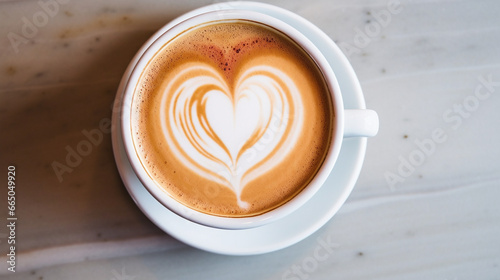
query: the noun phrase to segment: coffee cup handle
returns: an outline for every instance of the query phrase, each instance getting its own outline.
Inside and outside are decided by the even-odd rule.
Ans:
[[[378,115],[375,111],[367,109],[346,109],[344,112],[344,117],[345,121],[344,128],[344,138],[353,137],[370,137],[374,136],[378,133],[379,127],[379,120]]]

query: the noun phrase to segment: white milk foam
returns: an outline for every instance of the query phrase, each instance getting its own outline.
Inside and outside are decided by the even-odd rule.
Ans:
[[[188,207],[209,214],[227,217],[240,217],[258,215],[276,208],[290,200],[306,187],[320,168],[330,145],[333,115],[330,94],[320,71],[310,57],[298,46],[286,36],[266,26],[242,21],[214,23],[195,28],[177,37],[163,46],[145,68],[136,89],[132,106],[132,131],[136,150],[142,164],[153,181],[169,195]]]
[[[252,66],[236,79],[233,93],[221,73],[209,65],[201,63],[192,63],[170,80],[163,93],[160,106],[161,128],[167,143],[172,149],[175,155],[186,167],[210,180],[224,185],[234,192],[240,207],[248,209],[248,204],[240,199],[245,184],[260,176],[284,159],[288,151],[296,144],[304,123],[302,98],[296,85],[285,73],[271,65]],[[294,112],[293,118],[289,118],[290,112]],[[199,73],[194,76],[192,72]]]

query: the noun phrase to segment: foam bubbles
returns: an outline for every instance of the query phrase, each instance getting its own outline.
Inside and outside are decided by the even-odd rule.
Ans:
[[[289,40],[265,27],[244,23],[235,24],[231,23],[205,27],[189,32],[166,45],[143,73],[134,102],[139,107],[133,112],[134,118],[133,131],[140,134],[134,140],[142,146],[139,156],[152,177],[167,191],[186,206],[216,215],[227,216],[242,216],[255,215],[276,207],[295,196],[311,179],[321,164],[328,148],[331,109],[328,91],[313,61]],[[317,150],[311,149],[318,141],[321,147]]]

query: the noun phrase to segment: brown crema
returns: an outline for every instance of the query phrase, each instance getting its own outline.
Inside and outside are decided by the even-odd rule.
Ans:
[[[232,21],[218,21],[198,26],[184,32],[165,44],[151,59],[142,73],[134,93],[131,112],[133,140],[138,157],[147,172],[157,186],[181,203],[200,212],[223,217],[242,217],[259,215],[276,208],[290,200],[306,187],[314,177],[324,161],[331,143],[334,115],[330,93],[322,74],[312,59],[295,43],[282,33],[264,25],[242,20]],[[240,194],[227,185],[229,181],[213,171],[212,166],[206,166],[183,149],[187,144],[180,138],[176,138],[171,126],[178,121],[181,134],[186,136],[194,152],[230,170],[242,156],[264,137],[266,126],[271,124],[270,118],[264,118],[262,127],[256,126],[244,144],[235,146],[233,155],[230,146],[213,126],[206,108],[207,92],[218,90],[226,93],[236,111],[238,99],[237,85],[247,78],[244,72],[263,65],[277,69],[292,81],[299,94],[299,99],[280,101],[290,103],[289,123],[271,151],[259,161],[254,163],[243,176]],[[187,90],[182,86],[191,80],[195,81],[198,76],[211,76],[218,84],[199,85],[189,101],[185,113],[173,114],[174,121],[169,115],[171,108],[181,109],[169,104],[183,99],[175,94]],[[284,99],[291,99],[286,83],[278,76],[261,70],[258,75],[269,77]],[[202,135],[207,135],[221,153],[227,156],[227,160],[220,159],[209,147]],[[293,133],[298,134],[291,147],[283,148],[290,137]],[[302,119],[295,118],[295,108],[300,108]],[[293,132],[291,123],[299,124],[300,131]],[[238,202],[239,198],[247,206],[243,207]],[[272,166],[262,170],[261,166]],[[201,129],[195,125],[199,121]],[[165,130],[171,139],[165,136]]]

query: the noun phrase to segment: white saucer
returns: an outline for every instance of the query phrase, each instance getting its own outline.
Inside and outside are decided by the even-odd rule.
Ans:
[[[120,175],[128,191],[138,206],[150,220],[163,230],[180,241],[200,249],[216,253],[232,255],[249,255],[265,253],[278,250],[294,244],[309,236],[325,224],[335,214],[345,201],[352,190],[361,170],[366,148],[366,138],[353,138],[345,139],[336,165],[322,188],[303,207],[286,217],[274,223],[255,228],[242,230],[227,230],[211,228],[188,221],[170,211],[157,201],[143,186],[132,169],[125,152],[120,129],[119,110],[115,110],[113,114],[112,137],[114,153]],[[209,11],[231,9],[246,9],[268,14],[286,22],[308,36],[325,55],[334,70],[343,94],[344,108],[349,109],[365,109],[364,99],[359,82],[349,62],[327,35],[306,20],[291,12],[271,5],[253,2],[229,2],[211,5],[190,12],[174,20],[157,32],[145,45],[148,45],[167,29],[181,21],[192,16]],[[117,95],[117,103],[121,98],[122,92],[131,70],[145,49],[144,46],[133,59],[122,80]]]

